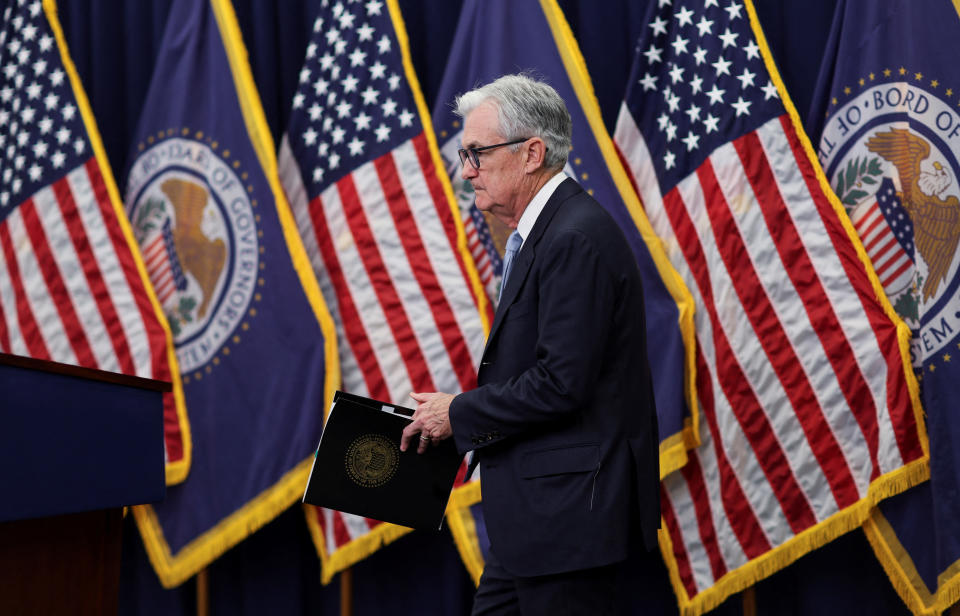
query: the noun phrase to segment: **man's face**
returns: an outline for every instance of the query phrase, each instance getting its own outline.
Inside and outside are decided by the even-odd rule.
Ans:
[[[461,174],[464,179],[470,181],[475,191],[475,202],[478,210],[487,211],[514,229],[526,203],[517,203],[517,196],[524,178],[524,151],[522,147],[516,152],[511,151],[510,145],[478,153],[481,168],[477,169],[468,161],[463,165]],[[494,105],[486,103],[481,105],[468,114],[465,119],[462,141],[464,148],[481,147],[502,143],[506,140],[499,130],[497,109]]]

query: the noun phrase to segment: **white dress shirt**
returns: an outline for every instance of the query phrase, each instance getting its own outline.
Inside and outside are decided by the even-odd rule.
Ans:
[[[556,189],[567,177],[568,177],[562,170],[545,183],[529,203],[521,216],[516,229],[524,242],[532,230],[539,215],[550,198]]]

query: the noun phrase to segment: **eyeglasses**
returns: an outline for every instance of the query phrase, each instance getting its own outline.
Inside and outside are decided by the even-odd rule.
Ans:
[[[485,151],[505,146],[522,143],[532,138],[523,138],[507,142],[486,146],[462,149],[458,149],[458,153],[463,166],[469,160],[473,167],[478,170],[480,169],[480,162],[479,153]]]

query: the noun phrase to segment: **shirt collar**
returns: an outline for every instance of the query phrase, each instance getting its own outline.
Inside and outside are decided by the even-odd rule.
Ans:
[[[526,207],[518,222],[516,230],[524,241],[530,234],[539,215],[556,189],[568,176],[562,170],[555,175],[545,184],[541,188]]]

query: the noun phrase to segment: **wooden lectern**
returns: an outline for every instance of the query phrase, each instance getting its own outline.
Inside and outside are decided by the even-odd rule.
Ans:
[[[171,390],[169,383],[9,355],[0,353],[0,614],[116,614],[119,582],[122,510],[124,506],[161,501],[165,494],[163,423],[163,392]]]

